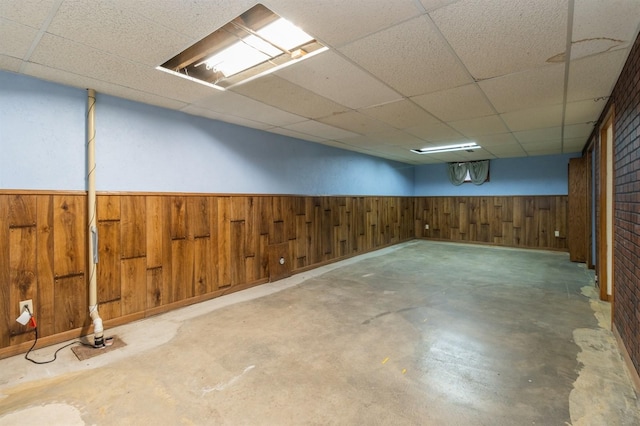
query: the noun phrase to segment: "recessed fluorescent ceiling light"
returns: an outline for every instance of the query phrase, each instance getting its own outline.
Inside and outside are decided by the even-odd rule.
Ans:
[[[246,82],[322,52],[328,49],[304,31],[285,19],[280,17],[261,4],[257,5],[160,66],[157,69],[209,85],[223,90],[230,87]]]
[[[434,147],[418,149],[411,149],[412,152],[419,154],[431,154],[448,152],[466,150],[472,150],[482,148],[474,142],[469,142],[465,143],[450,145]]]

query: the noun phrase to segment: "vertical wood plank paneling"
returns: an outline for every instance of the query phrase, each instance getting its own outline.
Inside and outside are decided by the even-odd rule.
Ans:
[[[520,247],[530,247],[566,250],[567,246],[564,237],[555,238],[552,231],[565,229],[567,221],[567,196],[528,196],[524,197],[504,196],[494,197],[422,197],[414,199],[415,206],[413,210],[415,219],[414,224],[415,236],[455,241],[460,240]],[[429,224],[430,230],[424,230],[424,224]]]
[[[36,195],[23,195],[17,194],[9,197],[9,227],[27,227],[36,225]]]
[[[162,213],[161,215],[163,219],[161,224],[162,228],[162,290],[160,299],[163,306],[174,301],[173,296],[174,292],[173,287],[173,269],[172,241],[173,230],[172,219],[174,204],[173,197],[163,197],[162,204]]]
[[[147,300],[147,281],[146,264],[145,259],[141,257],[124,259],[121,261],[122,273],[121,271],[122,287],[121,309],[122,315],[126,315],[144,311]]]
[[[245,224],[245,255],[248,257],[255,257],[256,255],[258,233],[256,225],[256,212],[255,197],[247,197],[246,204],[246,213],[244,218]],[[257,263],[252,263],[254,267],[251,271],[247,270],[247,277],[251,276],[254,277],[258,275],[258,270]]]
[[[156,268],[147,269],[146,274],[146,282],[147,292],[146,307],[147,309],[154,308],[161,306],[163,303],[162,297],[163,297],[163,267],[154,267]]]
[[[231,285],[230,269],[231,265],[230,236],[231,230],[230,231],[229,197],[219,197],[217,206],[218,214],[217,213],[218,220],[217,224],[218,248],[218,286],[221,288]]]
[[[18,309],[19,302],[23,300],[32,299],[35,307],[39,306],[39,301],[37,297],[36,234],[36,226],[27,227],[11,228],[9,232],[9,244],[10,250],[9,267],[10,269],[8,287],[9,285],[9,306],[13,312],[12,318],[16,318],[20,313]],[[11,323],[10,334],[15,335],[23,333],[27,331],[27,327],[23,326],[13,320]],[[36,211],[34,202],[33,211],[34,216]],[[5,283],[0,283],[0,285],[8,285]]]
[[[208,197],[210,228],[209,260],[210,266],[211,291],[218,291],[220,273],[219,275],[219,246],[218,239],[219,241],[218,218],[218,202],[216,197]]]
[[[97,204],[97,221],[116,221],[120,220],[121,208],[119,195],[98,195],[96,200]]]
[[[571,261],[582,262],[587,262],[587,253],[589,249],[589,232],[590,234],[588,219],[588,183],[589,177],[587,174],[588,169],[587,156],[578,158],[571,158],[569,161],[568,181],[569,179],[568,194],[568,211],[571,213],[568,218],[568,231],[566,235],[568,238],[568,244]]]
[[[112,319],[116,319],[122,316],[121,304],[121,300],[119,299],[104,303],[100,303],[99,307],[99,311],[101,318],[105,321]]]
[[[245,230],[245,221],[230,221],[230,282],[232,286],[240,284],[245,282],[245,238],[244,234]]]
[[[0,246],[0,347],[5,347],[10,345],[10,335],[9,330],[11,323],[15,318],[11,318],[12,314],[10,303],[9,287],[8,285],[10,278],[10,245],[3,242]],[[9,242],[9,203],[10,195],[0,195],[0,241],[5,242]]]
[[[49,195],[43,195],[37,197],[37,264],[38,286],[38,305],[34,307],[38,314],[38,326],[40,335],[45,336],[49,336],[55,332],[54,291],[53,243],[53,198]]]
[[[158,196],[148,196],[146,199],[146,216],[145,220],[146,228],[146,264],[147,268],[160,268],[163,264],[163,204],[162,197]]]
[[[210,225],[209,216],[208,201],[206,197],[196,196],[192,197],[188,197],[186,203],[187,234],[189,238],[198,238],[209,237],[210,233]]]
[[[113,318],[212,293],[226,286],[255,282],[269,277],[269,245],[280,244],[287,253],[287,269],[296,270],[402,241],[414,235],[528,247],[567,249],[565,239],[552,237],[552,231],[566,229],[567,198],[563,196],[547,197],[360,197],[206,196],[186,195],[98,195],[98,214],[100,239],[99,296],[103,318]],[[15,301],[8,289],[18,285],[12,277],[30,270],[37,284],[31,291],[31,297],[36,300],[43,336],[79,327],[88,319],[86,311],[86,196],[64,194],[42,195],[0,195],[0,237],[9,243],[0,247],[0,279],[13,284],[0,286],[0,348],[19,341],[9,337]],[[25,260],[29,251],[35,251],[35,266]]]
[[[212,277],[213,271],[211,252],[211,240],[208,238],[196,238],[194,242],[194,295],[197,296],[203,295],[212,292],[214,289],[214,285]]]
[[[98,237],[99,260],[97,267],[97,278],[98,302],[102,303],[120,299],[121,292],[121,252],[120,241],[121,241],[119,221],[107,221],[103,222],[98,222]]]
[[[86,248],[85,228],[86,218],[86,198],[82,196],[68,195],[53,195],[54,205],[54,276],[61,277],[83,274],[85,270]]]
[[[84,274],[79,275],[62,277],[55,280],[54,300],[55,318],[55,334],[89,325],[87,289],[87,283]]]
[[[146,201],[144,196],[123,196],[121,199],[121,217],[120,221],[121,231],[121,251],[123,259],[146,256]]]
[[[185,197],[171,197],[171,214],[170,218],[171,232],[171,239],[183,239],[187,237],[187,229],[186,206]]]
[[[194,247],[193,240],[179,239],[171,241],[172,265],[172,279],[170,300],[173,302],[183,300],[194,295],[194,286],[193,282],[194,278]]]

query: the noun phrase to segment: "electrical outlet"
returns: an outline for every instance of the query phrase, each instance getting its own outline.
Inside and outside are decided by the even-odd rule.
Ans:
[[[34,315],[33,304],[31,299],[27,300],[21,301],[19,303],[19,311],[21,315],[25,309],[25,307],[28,307],[29,311],[32,314],[30,315]]]
[[[427,224],[425,224],[425,230],[429,230],[429,225]]]
[[[555,236],[556,237],[560,237],[560,231],[557,230],[554,232]]]

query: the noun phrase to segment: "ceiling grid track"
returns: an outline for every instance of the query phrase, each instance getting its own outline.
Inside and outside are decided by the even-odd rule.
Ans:
[[[473,83],[472,83],[479,91],[484,99],[491,108],[493,112],[504,126],[508,129],[510,133],[513,133],[493,104],[479,85],[477,80],[471,73],[457,54],[437,25],[433,20],[429,14],[425,14],[426,17],[432,26],[435,28],[436,32],[443,42],[451,54]],[[519,147],[525,152],[526,151],[518,139],[514,134],[514,138],[517,142]],[[488,152],[492,155],[494,155],[489,148],[483,147],[482,149]]]
[[[39,44],[41,40],[58,11],[60,7],[64,0],[57,0],[51,8],[50,12],[47,17],[42,24],[30,47],[22,59],[22,63],[19,70],[20,74],[25,72],[25,68],[31,56]]]
[[[568,0],[567,32],[565,55],[564,83],[562,111],[561,130],[561,152],[564,153],[565,133],[565,126],[568,91],[569,78],[571,58],[572,38],[573,33],[574,1],[576,0]]]

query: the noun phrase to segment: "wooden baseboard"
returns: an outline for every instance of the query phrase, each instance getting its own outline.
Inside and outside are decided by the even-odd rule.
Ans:
[[[618,345],[620,351],[623,356],[626,366],[635,388],[636,395],[640,395],[640,376],[634,365],[625,345],[615,325],[612,325],[612,330]]]

